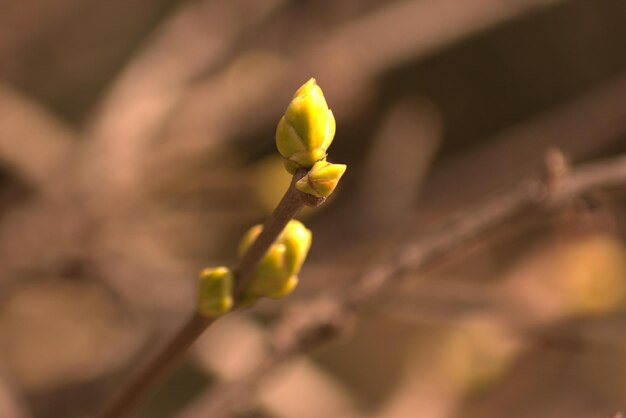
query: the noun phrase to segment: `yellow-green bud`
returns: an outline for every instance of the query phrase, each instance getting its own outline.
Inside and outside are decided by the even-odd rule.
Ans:
[[[264,296],[272,298],[281,298],[290,293],[298,283],[298,274],[306,257],[311,244],[311,232],[300,222],[296,220],[291,220],[277,239],[270,247],[258,266],[253,273],[249,288],[244,292],[244,299],[249,299],[253,301],[259,296]],[[262,231],[262,225],[256,225],[245,234],[239,248],[240,258],[245,253]]]
[[[287,249],[285,245],[281,243],[274,243],[268,250],[254,272],[254,281],[271,282],[281,281],[288,274],[285,262],[285,257]]]
[[[232,309],[233,303],[233,299],[232,295],[234,278],[232,272],[226,267],[217,267],[215,268],[207,268],[201,271],[199,277],[198,300],[197,308],[199,313],[205,316],[216,318],[228,313]]]
[[[308,253],[311,245],[312,239],[311,231],[306,228],[302,223],[296,220],[291,220],[285,228],[279,239],[286,247],[285,260],[287,270],[290,276],[295,276],[299,273]]]
[[[296,188],[300,191],[321,198],[330,196],[333,192],[347,167],[343,164],[333,164],[326,161],[320,161],[315,163],[309,172],[302,178],[296,182]]]
[[[317,84],[315,79],[311,78],[297,90],[285,113],[279,122],[276,131],[276,142],[278,150],[285,160],[285,166],[289,172],[294,173],[299,168],[310,168],[318,161],[325,160],[327,150],[335,136],[335,120],[331,110],[329,109],[321,89]]]
[[[284,297],[290,294],[294,290],[297,285],[299,280],[297,276],[290,276],[280,282],[272,286],[268,285],[264,286],[260,286],[258,290],[262,294],[267,297],[275,299],[279,299]]]

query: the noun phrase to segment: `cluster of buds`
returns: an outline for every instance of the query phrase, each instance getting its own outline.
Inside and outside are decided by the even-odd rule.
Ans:
[[[281,298],[291,293],[298,283],[298,275],[306,257],[311,244],[312,237],[311,232],[300,222],[296,220],[291,220],[277,239],[271,246],[253,273],[249,287],[244,291],[243,304],[255,301],[259,297]],[[262,231],[262,225],[256,225],[248,230],[241,242],[239,248],[240,258],[247,251]]]
[[[237,304],[243,306],[251,306],[259,297],[282,298],[292,292],[298,283],[298,275],[304,262],[311,244],[312,237],[311,232],[300,222],[292,219],[266,253],[252,274],[249,286],[243,291],[242,298]],[[233,297],[234,279],[232,271],[226,267],[218,267],[201,270],[200,277],[198,299],[198,311],[201,315],[216,318],[228,313],[233,308]],[[239,248],[239,256],[242,257],[261,233],[263,225],[256,225],[249,229],[242,239]]]
[[[333,192],[339,180],[346,170],[346,165],[334,164],[326,161],[327,150],[333,140],[335,133],[335,119],[327,104],[322,91],[313,77],[297,90],[288,107],[278,124],[276,131],[276,142],[278,150],[283,157],[286,169],[294,175],[298,169],[306,169],[307,173],[297,181],[295,186],[299,192],[319,198],[327,198]],[[260,297],[281,298],[291,293],[298,283],[298,276],[311,244],[311,233],[303,224],[296,220],[291,220],[268,250],[254,271],[247,287],[243,290],[241,300],[236,300],[237,306],[250,306]],[[204,269],[200,274],[198,298],[198,312],[202,315],[216,318],[230,311],[235,303],[233,299],[234,277],[232,271],[225,267]],[[245,234],[239,246],[239,258],[243,256],[261,233],[263,225],[256,225]]]

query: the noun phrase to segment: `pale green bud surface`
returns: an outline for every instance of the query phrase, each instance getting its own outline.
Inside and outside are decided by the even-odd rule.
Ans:
[[[297,285],[299,280],[297,276],[290,276],[273,286],[267,286],[263,291],[264,296],[275,299],[279,299],[284,297],[290,294],[294,290]]]
[[[321,89],[313,77],[297,90],[285,113],[279,122],[276,131],[276,142],[278,150],[285,160],[285,166],[289,172],[294,173],[299,168],[310,168],[317,162],[325,159],[328,148],[331,144],[335,134],[335,120],[331,110],[329,109]]]
[[[232,272],[226,267],[218,267],[214,268],[207,268],[201,271],[199,276],[198,303],[197,308],[200,315],[216,318],[228,313],[232,309],[233,303],[233,299],[232,295],[234,278]]]
[[[335,189],[340,179],[345,172],[347,166],[343,164],[333,164],[326,161],[318,161],[305,176],[296,182],[296,188],[300,191],[317,197],[324,198],[330,196]]]
[[[287,270],[290,275],[298,275],[305,260],[311,245],[312,239],[311,231],[306,228],[300,221],[293,220],[288,223],[280,238],[286,247],[285,261]]]
[[[260,281],[269,282],[276,281],[277,279],[286,275],[285,258],[286,250],[287,250],[285,245],[281,243],[274,243],[269,249],[257,267],[254,273],[254,277]]]

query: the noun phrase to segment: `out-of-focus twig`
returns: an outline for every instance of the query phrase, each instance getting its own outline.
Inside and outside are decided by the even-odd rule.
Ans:
[[[3,201],[4,218],[0,225],[0,281],[9,280],[32,269],[34,265],[50,267],[55,271],[62,259],[73,256],[80,252],[85,222],[89,216],[82,211],[80,198],[73,188],[75,163],[74,158],[80,145],[77,135],[71,128],[55,117],[33,99],[0,82],[0,165],[21,184],[34,192],[34,199],[30,200],[28,205],[14,205],[20,199]],[[50,242],[56,243],[51,247]]]
[[[505,130],[494,137],[483,141],[485,145],[453,158],[433,168],[425,185],[424,193],[429,196],[429,201],[422,206],[418,216],[427,223],[432,221],[431,215],[437,215],[458,207],[470,199],[529,175],[537,166],[547,146],[558,147],[571,161],[582,161],[604,148],[613,146],[621,141],[626,131],[626,107],[622,105],[626,99],[626,75],[622,74],[611,81],[596,87],[570,102],[548,111],[529,121]],[[463,179],[464,187],[458,187],[459,179]],[[456,193],[447,193],[449,189],[454,189]]]
[[[272,345],[261,364],[243,379],[225,383],[220,383],[198,399],[190,404],[179,414],[177,418],[228,417],[254,407],[255,402],[254,393],[259,384],[279,369],[280,365],[292,358],[324,343],[337,338],[344,334],[345,330],[350,328],[352,317],[332,298],[321,297],[316,300],[289,307],[279,322],[270,331],[269,339]]]
[[[171,120],[171,127],[178,141],[184,140],[189,147],[199,148],[198,142],[206,138],[190,134],[201,130],[220,138],[232,138],[258,130],[279,111],[286,97],[276,92],[291,90],[285,85],[298,85],[304,74],[313,75],[324,82],[337,114],[348,114],[359,108],[362,101],[365,87],[371,87],[370,82],[382,73],[409,60],[416,60],[475,33],[537,9],[566,0],[524,0],[506,3],[495,0],[470,0],[462,2],[451,0],[406,0],[386,3],[371,13],[343,23],[326,34],[328,41],[320,43],[319,39],[302,39],[293,51],[275,52],[273,58],[255,66],[260,69],[252,73],[247,69],[256,63],[249,62],[245,65],[237,65],[248,58],[251,51],[244,51],[231,61],[236,64],[212,75],[196,85]],[[247,92],[245,100],[238,100],[238,94],[242,89]],[[244,125],[235,122],[243,114],[248,122]],[[386,36],[388,26],[394,28],[394,36]]]
[[[588,164],[575,168],[560,181],[557,188],[548,188],[545,179],[537,178],[526,180],[473,209],[463,211],[461,215],[415,241],[404,243],[395,257],[382,260],[367,268],[345,289],[335,294],[304,303],[287,312],[279,319],[270,332],[276,338],[274,348],[260,367],[246,378],[233,382],[220,384],[183,411],[180,418],[192,418],[204,416],[219,417],[230,417],[243,406],[250,406],[253,402],[253,393],[269,374],[281,364],[296,355],[304,353],[334,339],[339,335],[350,313],[365,304],[392,280],[424,267],[442,257],[452,250],[467,243],[494,227],[531,208],[551,209],[581,194],[597,189],[626,185],[626,154],[615,158]]]
[[[58,172],[66,168],[72,154],[79,143],[74,132],[38,105],[34,100],[30,100],[8,86],[0,85],[0,160],[7,164],[33,186],[42,189],[49,188],[52,179],[58,180]]]
[[[9,416],[17,418],[30,418],[31,416],[26,409],[23,400],[18,396],[13,387],[5,380],[5,376],[1,376],[4,378],[0,382],[0,411]]]
[[[151,146],[171,114],[189,92],[192,79],[201,73],[219,68],[226,56],[232,52],[240,38],[253,31],[278,8],[288,0],[274,0],[263,2],[244,0],[226,1],[199,1],[182,5],[179,11],[151,36],[146,48],[137,54],[110,90],[96,112],[86,134],[90,139],[86,152],[85,168],[89,174],[88,179],[98,185],[99,192],[122,194],[125,199],[135,197],[136,188],[140,186],[146,148]]]
[[[425,100],[419,101],[406,99],[393,105],[385,116],[380,131],[374,138],[364,170],[360,178],[361,189],[359,197],[362,204],[357,205],[361,210],[352,217],[358,220],[359,225],[365,224],[372,230],[389,231],[407,220],[409,214],[415,206],[416,197],[441,144],[442,124],[440,112],[435,105]]]

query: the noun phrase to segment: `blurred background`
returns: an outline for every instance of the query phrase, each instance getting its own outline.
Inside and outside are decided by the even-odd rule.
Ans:
[[[626,153],[626,3],[622,0],[193,0],[26,1],[0,0],[0,416],[10,418],[94,417],[139,363],[192,313],[197,270],[205,266],[234,263],[237,240],[250,225],[264,221],[290,182],[274,147],[274,128],[298,85],[316,76],[337,119],[337,133],[329,159],[349,166],[337,194],[320,209],[301,213],[315,237],[297,292],[285,301],[265,301],[253,310],[227,316],[201,338],[182,365],[144,407],[140,417],[206,417],[217,386],[246,381],[274,344],[267,331],[291,305],[347,284],[368,262],[384,263],[410,241],[436,230],[453,216],[471,217],[473,208],[541,172],[546,164],[577,164]],[[579,197],[555,210],[530,210],[492,228],[480,238],[449,252],[427,268],[394,279],[351,319],[352,331],[339,340],[306,354],[292,356],[253,393],[234,398],[236,416],[290,418],[337,417],[357,418],[608,417],[626,408],[626,218],[626,186]]]

